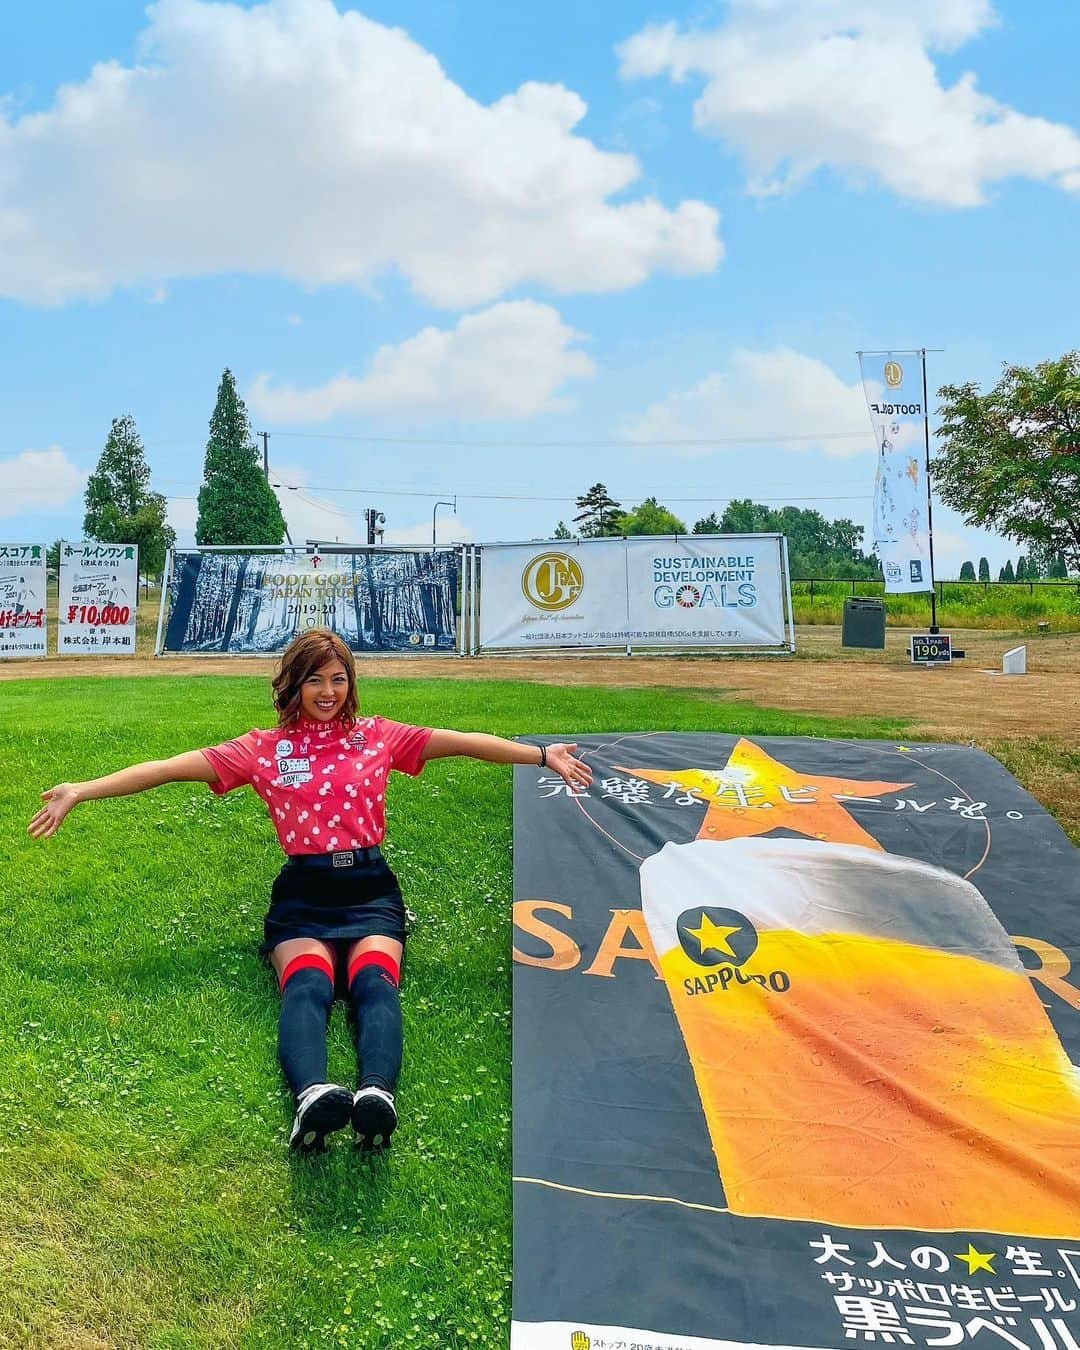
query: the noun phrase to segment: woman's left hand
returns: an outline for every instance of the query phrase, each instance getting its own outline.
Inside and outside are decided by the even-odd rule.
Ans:
[[[593,782],[593,772],[588,764],[574,756],[573,752],[577,750],[577,744],[553,744],[547,746],[547,767],[560,775],[573,790],[585,791]]]

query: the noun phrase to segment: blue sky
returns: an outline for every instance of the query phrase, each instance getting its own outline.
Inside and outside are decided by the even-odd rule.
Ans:
[[[869,420],[860,401],[856,348],[929,346],[931,383],[996,380],[1002,362],[1035,362],[1075,347],[1080,297],[1080,117],[1074,67],[1080,7],[997,0],[733,0],[729,3],[495,5],[274,0],[264,5],[44,1],[11,16],[0,56],[0,513],[0,532],[17,541],[80,536],[83,487],[115,415],[133,413],[181,541],[191,541],[208,421],[222,367],[233,368],[256,430],[265,430],[292,537],[359,538],[364,507],[384,510],[391,541],[429,540],[433,501],[457,493],[458,517],[440,511],[440,538],[537,538],[574,513],[571,498],[599,479],[627,506],[655,494],[690,524],[736,495],[806,504],[868,524],[874,462]],[[977,532],[937,507],[939,575],[985,552],[995,569],[1018,547]]]

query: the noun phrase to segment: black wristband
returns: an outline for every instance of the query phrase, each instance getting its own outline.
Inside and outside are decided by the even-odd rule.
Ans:
[[[547,750],[546,746],[542,745],[538,747],[540,752],[540,758],[539,767],[543,768],[547,766]]]

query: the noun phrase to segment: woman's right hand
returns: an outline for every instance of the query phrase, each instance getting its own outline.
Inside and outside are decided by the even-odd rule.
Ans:
[[[43,792],[42,797],[46,803],[33,818],[28,827],[28,833],[35,839],[48,838],[57,832],[66,816],[79,800],[76,787],[70,783],[62,783]]]

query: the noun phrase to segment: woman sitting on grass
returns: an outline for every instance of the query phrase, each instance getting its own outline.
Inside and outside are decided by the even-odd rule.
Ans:
[[[303,1153],[323,1149],[327,1135],[352,1123],[358,1148],[385,1148],[398,1121],[394,1096],[402,1060],[402,1021],[398,988],[405,937],[405,910],[397,879],[380,852],[386,826],[385,794],[392,769],[418,776],[429,759],[461,755],[496,763],[547,766],[575,788],[589,785],[592,769],[572,755],[576,745],[526,746],[487,734],[423,728],[376,716],[358,717],[353,655],[339,636],[327,630],[311,630],[296,638],[285,652],[273,688],[278,725],[217,746],[143,763],[89,782],[60,784],[42,793],[45,804],[29,824],[29,835],[40,840],[54,835],[71,808],[84,801],[132,794],[170,782],[202,781],[218,795],[248,784],[263,798],[288,859],[273,883],[260,951],[277,973],[282,995],[279,1029],[279,1057],[298,1106],[288,1144]],[[346,996],[356,1024],[360,1078],[357,1092],[327,1081],[327,1029],[336,987]]]

